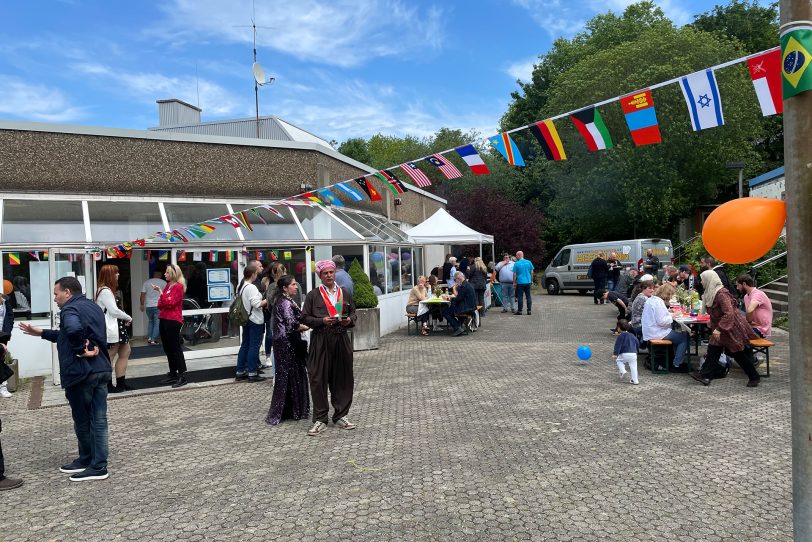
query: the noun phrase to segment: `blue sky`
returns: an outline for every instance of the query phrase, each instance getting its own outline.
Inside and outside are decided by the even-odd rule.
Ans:
[[[436,2],[429,0],[255,0],[258,33],[258,59],[276,83],[260,90],[260,114],[279,116],[329,140],[383,134],[426,136],[443,127],[479,130],[483,136],[493,135],[518,79],[528,79],[534,61],[559,36],[572,37],[592,15],[609,10],[620,12],[631,0],[477,0]],[[179,98],[203,108],[203,121],[254,116],[251,32],[252,0],[131,0],[127,2],[92,0],[42,0],[25,2],[3,2],[0,11],[0,119],[144,129],[158,124],[156,99]],[[655,0],[672,20],[682,25],[714,4],[710,0]]]

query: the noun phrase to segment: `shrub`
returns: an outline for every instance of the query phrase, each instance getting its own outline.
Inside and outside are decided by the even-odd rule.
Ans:
[[[353,296],[357,308],[373,308],[378,306],[378,299],[373,290],[373,287],[370,280],[357,260],[354,260],[349,269],[348,272],[353,281],[354,287],[354,292]]]

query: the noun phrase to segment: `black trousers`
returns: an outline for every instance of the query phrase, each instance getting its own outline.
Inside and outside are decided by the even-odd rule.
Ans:
[[[479,310],[480,314],[480,315],[484,315],[485,309],[485,304],[484,300],[485,292],[487,290],[475,290],[477,298],[477,304],[483,308]]]
[[[593,294],[594,302],[597,304],[602,302],[602,299],[599,298],[599,292],[606,289],[606,283],[607,279],[604,277],[602,278],[593,278],[594,287]]]
[[[354,386],[353,369],[353,354],[352,345],[348,332],[335,332],[324,329],[317,329],[312,332],[309,355],[307,365],[310,388],[313,404],[313,421],[328,423],[329,404],[328,399],[328,390],[334,410],[333,417],[334,422],[347,415],[352,403]]]
[[[167,357],[169,368],[169,372],[173,375],[181,373],[185,373],[187,369],[180,340],[180,333],[182,324],[176,320],[160,319],[159,324],[159,329],[162,346]]]
[[[732,357],[743,370],[750,380],[759,380],[760,377],[753,363],[753,353],[752,348],[748,346],[739,352],[732,353],[721,346],[720,345],[708,345],[707,355],[701,370],[702,376],[706,378],[719,378],[721,368],[719,364],[719,360],[722,353],[725,353],[728,357]]]

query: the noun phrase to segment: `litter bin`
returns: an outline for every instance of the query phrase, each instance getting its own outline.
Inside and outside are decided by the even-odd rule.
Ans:
[[[14,375],[8,379],[7,383],[7,387],[8,391],[13,392],[17,392],[18,374],[18,359],[12,359],[12,363],[8,366],[14,371]],[[0,364],[4,361],[0,360]]]

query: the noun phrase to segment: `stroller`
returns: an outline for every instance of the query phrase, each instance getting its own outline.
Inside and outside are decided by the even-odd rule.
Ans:
[[[204,314],[184,317],[183,324],[181,330],[181,337],[183,341],[188,342],[192,345],[196,345],[200,342],[214,342],[219,341],[221,334],[221,314]],[[200,304],[193,298],[183,298],[182,310],[201,310]]]

